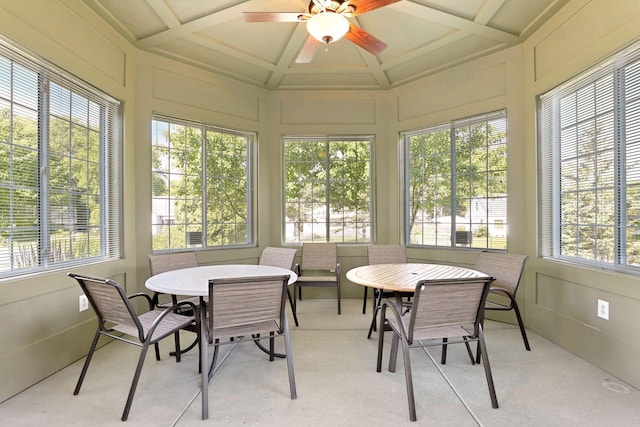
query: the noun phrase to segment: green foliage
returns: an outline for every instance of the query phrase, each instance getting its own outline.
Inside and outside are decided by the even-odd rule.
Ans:
[[[37,140],[38,142],[38,120],[30,116],[12,116],[9,109],[0,110],[0,180],[4,185],[0,189],[0,230],[6,230],[10,227],[19,227],[32,226],[38,222],[38,179],[39,173]]]
[[[206,236],[199,240],[198,246],[227,246],[247,243],[251,238],[248,227],[250,202],[248,165],[250,152],[250,141],[246,136],[216,131],[202,127],[188,126],[154,121],[154,126],[162,130],[152,150],[152,190],[154,198],[167,200],[171,215],[170,222],[153,232],[153,249],[164,249],[183,248],[191,245],[188,240],[189,234],[206,232]]]
[[[574,146],[578,155],[563,161],[561,168],[560,192],[561,202],[561,244],[560,249],[562,254],[590,260],[596,260],[615,263],[615,210],[615,194],[612,187],[615,165],[613,155],[613,139],[593,121],[589,124],[582,124],[576,138],[563,141],[564,147]]]
[[[449,245],[451,241],[450,230],[423,229],[429,224],[432,229],[440,218],[450,218],[455,221],[456,217],[465,216],[470,208],[473,200],[484,199],[488,207],[490,198],[503,198],[506,194],[506,132],[502,123],[507,119],[499,119],[495,123],[490,120],[457,127],[443,127],[411,136],[407,142],[408,156],[408,195],[409,201],[408,224],[412,241],[422,244]],[[437,235],[444,233],[448,236],[443,239]]]
[[[47,219],[51,233],[49,237],[48,263],[93,256],[100,253],[100,211],[100,151],[99,132],[76,118],[51,116],[49,122],[49,134],[47,140],[47,173],[41,177],[39,163],[40,144],[38,134],[38,121],[35,112],[23,109],[21,114],[11,114],[11,109],[0,110],[0,182],[4,184],[0,189],[0,245],[6,248],[15,248],[17,265],[24,267],[38,266],[39,254],[39,228],[42,202],[46,205],[49,215]],[[47,186],[49,197],[45,202],[40,200],[42,186]],[[92,238],[88,233],[90,228],[94,228]]]
[[[310,138],[308,139],[285,139],[284,151],[285,169],[285,222],[293,226],[292,235],[287,235],[287,240],[350,241],[369,241],[371,176],[370,177],[371,155],[371,148],[369,140],[353,139],[328,140],[323,138]],[[326,235],[327,226],[331,231],[331,235]]]

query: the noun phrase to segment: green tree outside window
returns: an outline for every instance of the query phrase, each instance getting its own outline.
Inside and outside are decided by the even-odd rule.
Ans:
[[[372,225],[371,212],[371,154],[373,138],[368,136],[360,137],[285,137],[283,141],[284,147],[284,183],[285,203],[284,234],[286,243],[316,242],[365,243],[371,242]]]
[[[252,157],[253,135],[249,133],[234,132],[203,125],[157,118],[152,121],[152,245],[154,251],[212,247],[228,247],[251,244],[253,240],[252,211]]]
[[[507,202],[506,111],[499,111],[421,130],[408,132],[403,135],[406,160],[405,171],[406,240],[410,245],[460,247],[505,250],[508,227],[506,206]]]

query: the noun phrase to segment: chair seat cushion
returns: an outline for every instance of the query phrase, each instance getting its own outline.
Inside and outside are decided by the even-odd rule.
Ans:
[[[177,330],[190,325],[194,320],[194,316],[185,316],[174,313],[170,313],[164,317],[154,331],[151,341],[153,343],[173,333]],[[152,324],[163,312],[162,310],[154,310],[144,313],[139,316],[140,323],[142,324],[145,335],[147,334]],[[137,337],[138,333],[137,329],[134,325],[120,324],[116,324],[111,329],[133,336]]]
[[[462,325],[439,325],[436,327],[414,328],[414,334],[413,339],[416,340],[441,339],[443,337],[448,337],[452,338],[459,337],[469,337],[473,336],[473,328],[468,328]],[[387,321],[393,329],[399,331],[404,327],[404,333],[408,335],[408,330],[409,314],[403,316],[403,325],[399,325],[394,315],[387,317]]]
[[[335,276],[306,276],[302,275],[298,277],[297,282],[303,282],[301,283],[310,282],[336,282],[337,284],[337,277]]]

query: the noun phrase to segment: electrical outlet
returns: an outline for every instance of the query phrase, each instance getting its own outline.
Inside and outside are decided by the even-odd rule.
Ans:
[[[609,320],[609,303],[606,301],[598,299],[597,313],[598,317],[603,318],[601,319]]]
[[[87,310],[89,307],[89,305],[87,297],[84,295],[80,295],[79,298],[79,312],[81,312]]]

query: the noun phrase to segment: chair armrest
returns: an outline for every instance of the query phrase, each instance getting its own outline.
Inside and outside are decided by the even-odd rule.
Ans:
[[[137,294],[132,294],[127,296],[128,299],[131,300],[134,298],[138,297],[142,297],[146,299],[149,306],[149,310],[153,310],[154,306],[154,304],[153,300],[148,294],[144,293],[135,293]]]
[[[294,270],[297,276],[300,276],[301,274],[301,268],[299,263],[296,263],[294,267]]]
[[[408,341],[408,337],[406,335],[406,328],[404,322],[403,317],[397,308],[395,303],[388,301],[382,303],[381,312],[380,323],[379,327],[383,329],[380,330],[384,330],[384,323],[386,319],[386,310],[388,306],[390,308],[395,319],[401,330],[397,332],[399,332],[402,338]]]
[[[194,315],[189,317],[193,317],[193,319],[197,325],[197,330],[199,330],[200,321],[200,317],[197,306],[189,301],[182,301],[167,308],[163,310],[161,314],[155,319],[149,328],[147,332],[147,336],[152,336],[156,328],[163,319],[168,315],[173,313],[183,307],[188,306],[193,311]]]
[[[160,302],[160,296],[164,295],[168,295],[170,294],[166,294],[159,292],[154,292],[152,299],[154,307],[162,309],[167,308],[169,305],[174,304],[177,302],[176,296],[174,295],[170,295],[171,300],[171,301],[164,302]]]
[[[491,292],[504,295],[504,296],[509,298],[509,299],[513,300],[513,295],[505,289],[501,288],[494,287],[490,287],[489,291],[491,294]]]
[[[160,317],[164,317],[171,312],[176,312],[181,310],[185,310],[184,306],[188,306],[187,310],[192,310],[196,314],[199,309],[199,307],[191,301],[183,300],[164,309]]]
[[[489,292],[495,294],[500,297],[505,297],[509,299],[509,305],[503,304],[499,302],[492,302],[496,306],[505,307],[500,309],[508,310],[512,309],[516,305],[515,296],[510,293],[506,289],[494,287],[489,289]],[[499,308],[491,307],[489,309],[497,309]],[[489,301],[486,302],[489,303]]]

